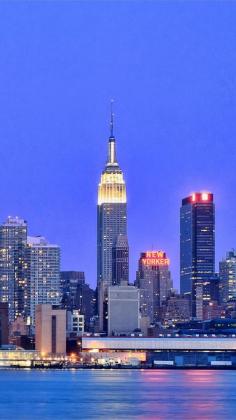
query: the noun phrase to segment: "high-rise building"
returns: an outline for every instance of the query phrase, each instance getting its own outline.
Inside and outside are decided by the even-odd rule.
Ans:
[[[149,317],[151,324],[160,321],[160,311],[162,303],[166,300],[170,293],[172,286],[172,282],[169,267],[170,261],[165,252],[161,251],[148,251],[146,252],[142,252],[139,261],[139,267],[137,273],[135,285],[140,289],[140,308],[143,317]]]
[[[0,302],[8,302],[9,316],[9,321],[12,322],[19,316],[26,316],[27,298],[27,266],[25,258],[27,239],[27,222],[17,217],[8,217],[6,221],[0,225]]]
[[[126,235],[119,234],[117,237],[116,241],[112,248],[112,284],[115,285],[119,285],[123,282],[126,282],[128,285],[129,277],[129,253],[128,240]]]
[[[108,286],[112,285],[112,249],[116,243],[118,235],[127,235],[127,212],[126,187],[122,172],[117,161],[116,154],[116,144],[113,132],[113,113],[111,113],[111,130],[108,145],[108,156],[104,171],[103,170],[98,188],[97,223],[97,274],[98,296],[99,327],[101,331],[107,331],[107,292]]]
[[[202,193],[194,193],[190,196],[183,199],[180,214],[180,290],[182,294],[187,293],[191,295],[192,305],[192,317],[199,319],[203,319],[204,289],[204,284],[214,277],[215,271],[215,208],[213,200],[213,193],[204,192]]]
[[[232,250],[226,254],[226,258],[222,260],[219,264],[220,291],[220,295],[221,301],[225,305],[228,301],[236,299],[236,250],[232,249],[234,250]]]
[[[55,307],[49,304],[41,304],[36,306],[35,325],[35,349],[43,354],[66,354],[66,310]]]
[[[31,324],[35,325],[35,307],[39,304],[46,304],[59,305],[60,301],[60,247],[57,245],[50,244],[44,237],[40,236],[28,237],[27,242],[27,252],[26,250],[27,258],[27,282],[28,308],[27,313],[30,318]]]
[[[77,310],[82,315],[84,315],[85,327],[86,331],[88,331],[90,327],[90,320],[95,314],[96,299],[95,292],[85,281],[85,276],[84,272],[78,271],[61,271],[61,286],[62,302],[62,306],[69,311]]]

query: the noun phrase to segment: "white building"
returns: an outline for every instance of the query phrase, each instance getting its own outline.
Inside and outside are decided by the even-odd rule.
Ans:
[[[118,286],[110,286],[108,289],[108,335],[124,333],[124,334],[128,334],[132,332],[136,329],[140,328],[140,313],[139,309],[140,305],[140,290],[133,286],[130,286],[125,283]]]
[[[74,311],[68,311],[67,314],[67,332],[69,335],[72,334],[78,336],[82,336],[84,332],[84,315],[80,314],[81,313],[77,310],[72,310]]]

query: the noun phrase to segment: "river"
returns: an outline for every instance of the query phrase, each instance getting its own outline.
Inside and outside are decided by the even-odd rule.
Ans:
[[[0,375],[0,420],[16,419],[18,420],[51,419],[130,419],[137,418],[146,420],[153,419],[228,419],[236,419],[236,371],[208,370],[74,370],[67,371],[56,370],[1,370]]]

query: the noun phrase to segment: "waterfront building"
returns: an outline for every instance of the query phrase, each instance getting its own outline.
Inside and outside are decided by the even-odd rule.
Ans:
[[[166,300],[170,293],[172,286],[171,274],[169,269],[170,261],[167,257],[165,251],[148,251],[146,252],[142,252],[139,259],[139,264],[135,284],[140,290],[140,309],[143,317],[149,317],[151,323],[155,323],[161,320],[161,305]]]
[[[35,325],[35,307],[39,304],[46,304],[59,305],[60,301],[60,248],[58,245],[50,244],[43,236],[38,236],[34,237],[28,237],[27,242],[27,249],[26,253],[27,257],[27,270],[28,310],[27,312],[30,317],[30,321],[31,325]]]
[[[36,306],[35,327],[35,347],[42,355],[51,354],[66,354],[66,310],[55,307],[49,304],[41,304]]]
[[[129,285],[125,282],[117,286],[108,286],[108,335],[128,334],[132,332],[136,329],[140,329],[140,291],[135,287]]]
[[[180,290],[181,294],[186,293],[191,295],[191,299],[192,317],[199,319],[203,319],[204,289],[204,283],[209,281],[215,275],[215,208],[213,200],[213,194],[205,192],[203,193],[194,193],[182,200],[182,206],[180,212]]]
[[[8,217],[6,221],[0,225],[0,302],[7,302],[9,311],[9,321],[11,322],[19,316],[25,316],[27,307],[27,266],[25,257],[27,240],[27,222],[17,217]]]
[[[87,332],[90,328],[90,322],[91,318],[95,316],[96,300],[96,296],[95,292],[85,281],[85,276],[84,272],[78,271],[61,271],[61,281],[62,307],[69,311],[78,310],[80,314],[84,316],[85,328]]]
[[[126,187],[122,171],[119,166],[116,155],[116,143],[113,131],[113,113],[111,112],[110,136],[108,142],[108,155],[107,162],[101,176],[101,179],[98,188],[97,223],[97,276],[98,298],[99,327],[100,331],[107,331],[107,288],[112,285],[112,248],[116,245],[117,241],[118,235],[127,235],[127,210]]]
[[[129,279],[129,251],[128,240],[126,235],[119,234],[112,248],[112,284],[115,285],[119,285],[123,282],[124,282],[128,283]]]
[[[36,366],[38,362],[40,365],[40,355],[37,351],[33,350],[26,350],[10,344],[11,345],[2,345],[0,348],[0,367],[6,368],[11,367],[17,367],[15,368],[23,367],[23,368]]]
[[[84,316],[83,314],[82,316],[78,310],[74,310],[72,311],[68,311],[67,314],[67,333],[70,337],[70,335],[75,336],[82,336],[82,335],[84,332]]]
[[[220,291],[220,298],[222,303],[225,304],[229,301],[231,300],[235,300],[236,298],[236,250],[233,249],[226,254],[226,258],[223,259],[219,264]]]
[[[0,303],[0,346],[4,344],[8,344],[9,340],[9,330],[8,307],[8,303]]]
[[[92,358],[98,361],[102,359],[102,364],[112,364],[113,362],[120,363],[131,355],[137,359],[146,362],[148,366],[158,366],[163,367],[167,365],[181,367],[197,367],[236,366],[236,342],[235,337],[165,337],[161,336],[156,338],[150,337],[82,337],[82,342],[83,356]]]

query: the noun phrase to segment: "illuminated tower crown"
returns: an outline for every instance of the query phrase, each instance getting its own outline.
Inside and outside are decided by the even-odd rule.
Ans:
[[[111,108],[110,134],[108,145],[108,156],[106,165],[104,171],[102,172],[101,179],[98,189],[98,205],[105,203],[127,203],[126,194],[126,187],[122,172],[117,161],[116,154],[116,145],[115,138],[113,133],[114,121],[114,115]]]

